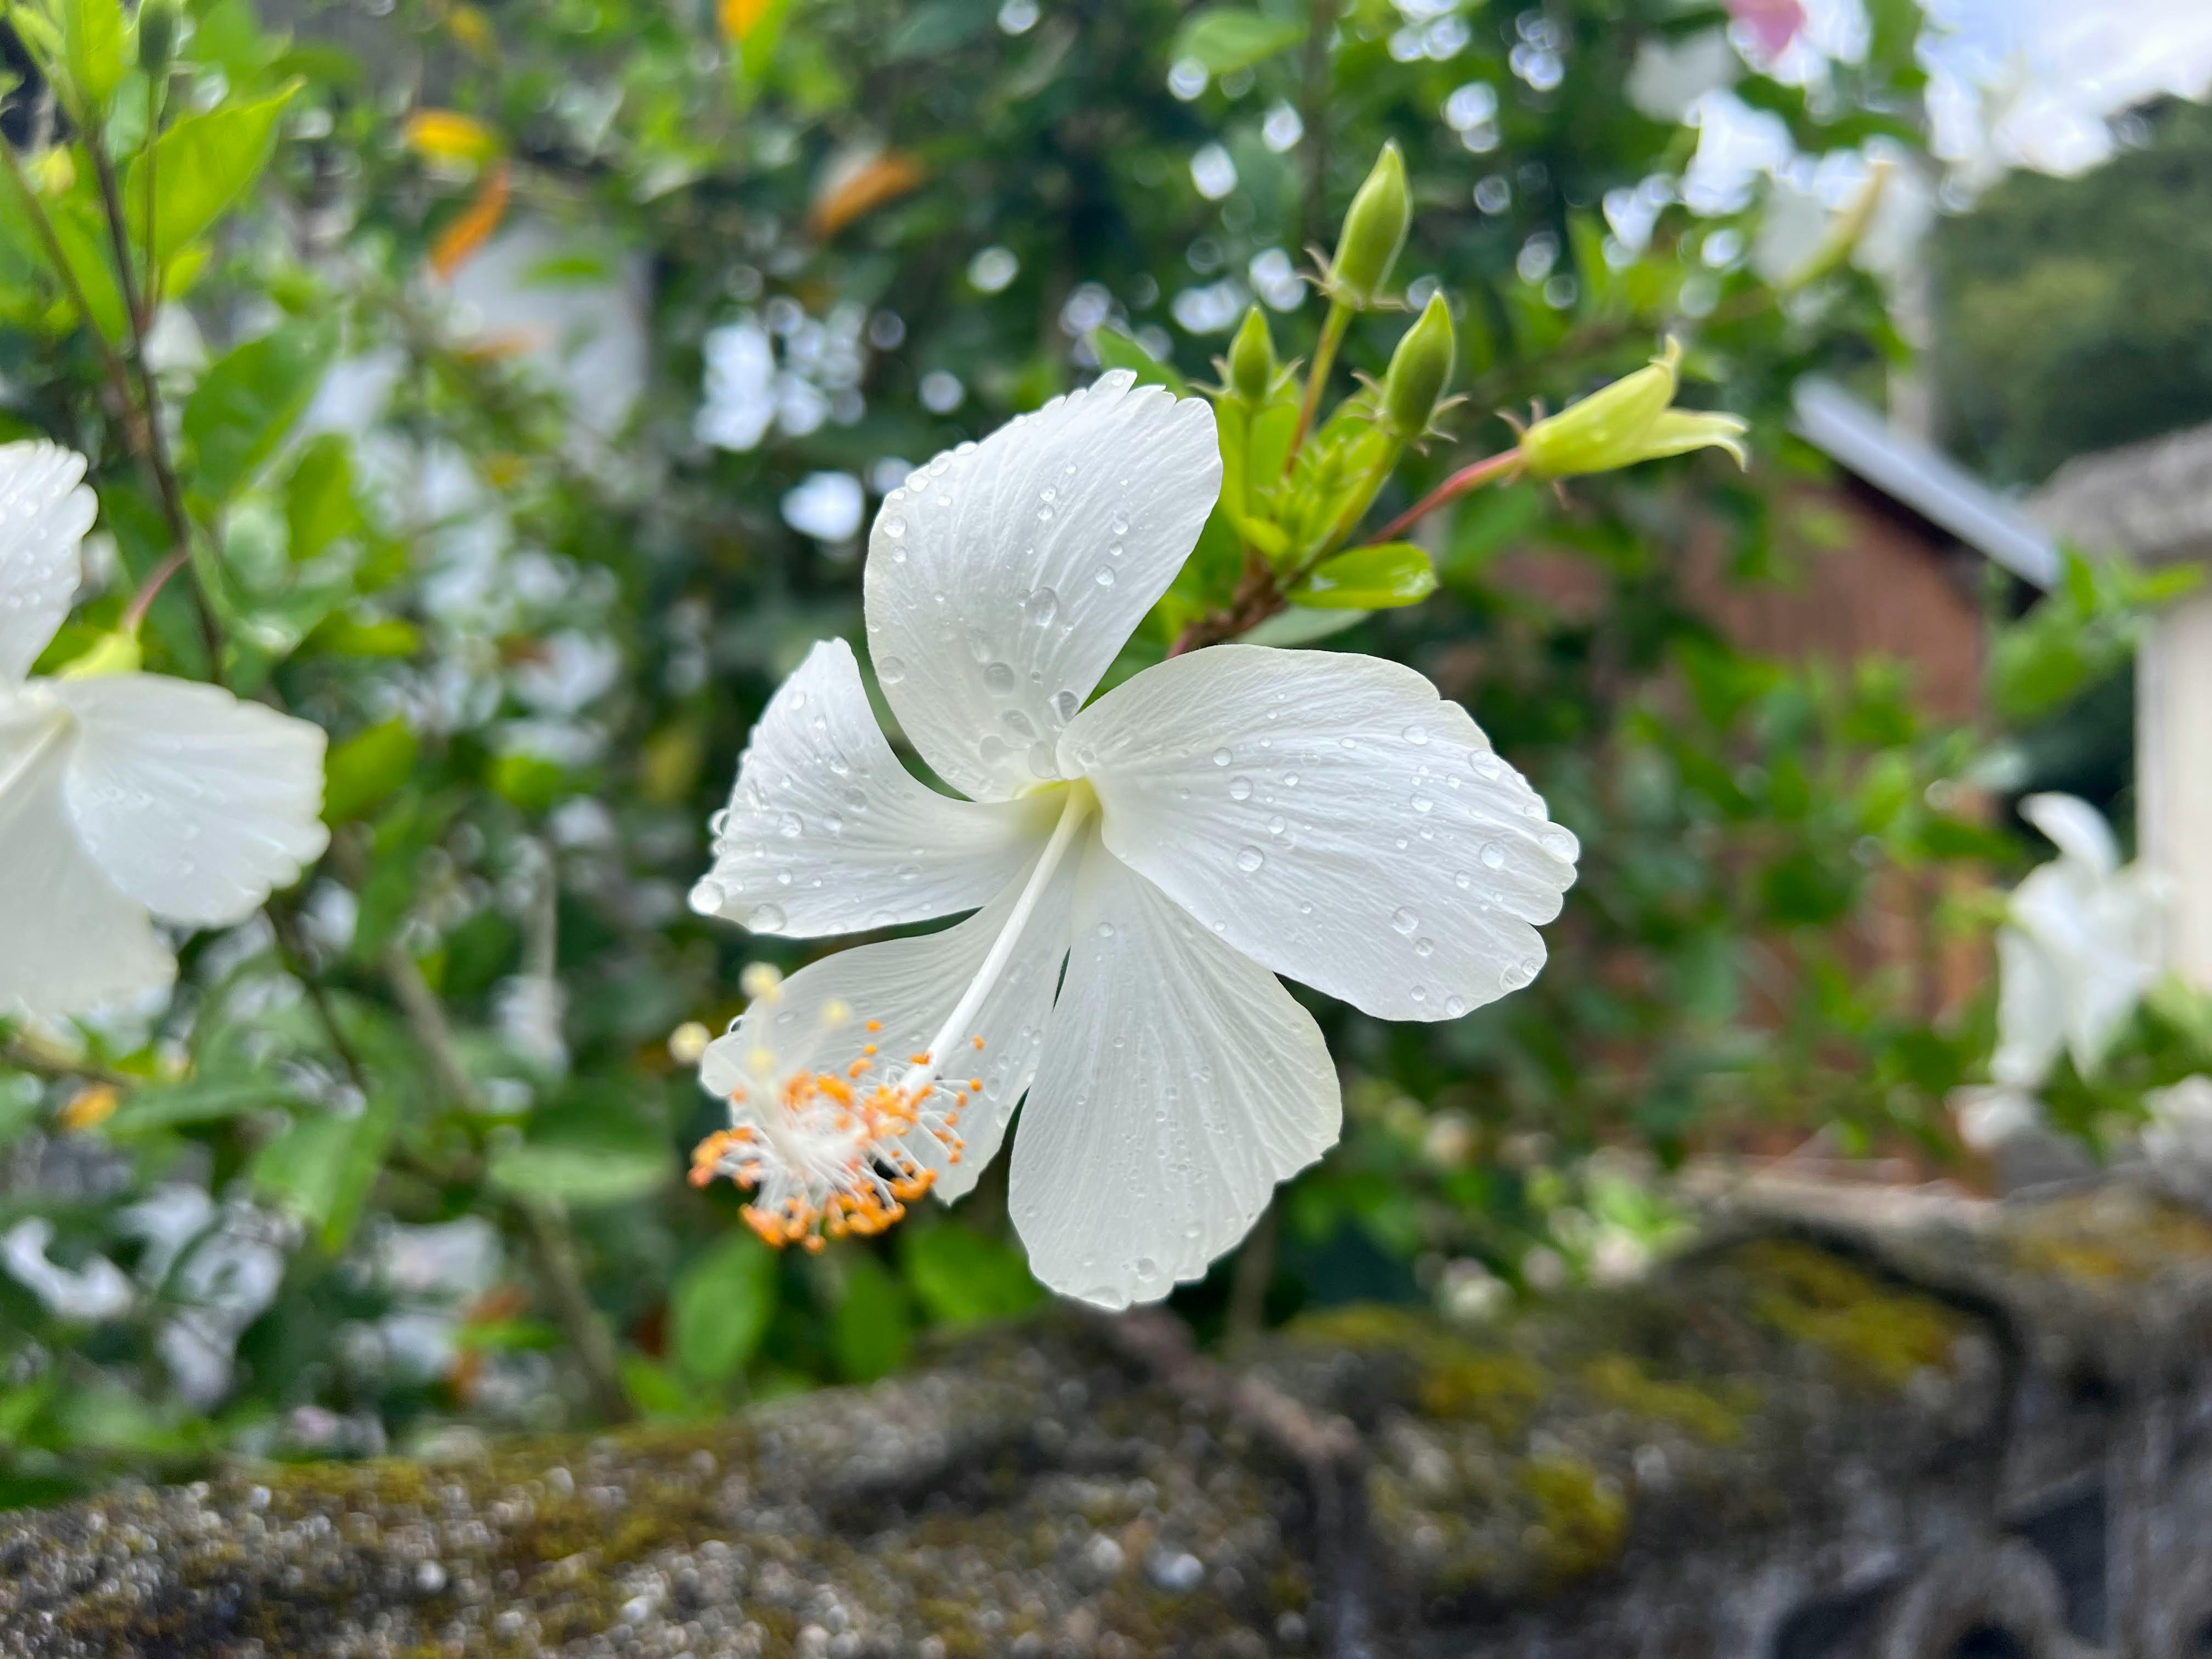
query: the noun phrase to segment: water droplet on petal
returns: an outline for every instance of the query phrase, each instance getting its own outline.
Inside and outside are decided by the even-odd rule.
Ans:
[[[1261,869],[1264,863],[1264,855],[1257,847],[1246,846],[1237,854],[1236,861],[1239,869],[1247,873],[1253,873]]]
[[[704,916],[717,914],[725,901],[726,894],[721,884],[709,877],[696,883],[689,896],[690,907],[696,913]]]
[[[1425,746],[1430,740],[1428,732],[1419,725],[1408,725],[1402,734],[1406,741],[1416,746]]]
[[[1457,1018],[1462,1017],[1468,1011],[1468,1005],[1463,999],[1455,996],[1447,999],[1444,1006],[1448,1018]]]
[[[1231,750],[1225,747],[1215,749],[1211,757],[1213,764],[1218,767],[1224,767],[1230,764],[1232,758]]]
[[[1249,799],[1253,791],[1253,787],[1249,778],[1240,775],[1232,779],[1229,786],[1228,793],[1233,800],[1241,801]]]
[[[1422,957],[1428,957],[1433,954],[1435,948],[1434,939],[1425,937],[1416,939],[1413,948],[1416,955]]]
[[[876,665],[878,680],[886,686],[901,683],[906,678],[906,667],[902,660],[896,655],[879,659]]]
[[[787,925],[787,915],[781,907],[773,903],[766,903],[757,908],[744,924],[752,931],[774,933],[781,929]]]
[[[1571,861],[1576,855],[1578,847],[1575,838],[1567,831],[1557,830],[1540,836],[1540,845],[1546,853],[1555,859]]]
[[[1072,690],[1064,690],[1055,694],[1053,699],[1053,708],[1062,723],[1072,721],[1080,708],[1081,701],[1079,696]]]
[[[1098,925],[1097,930],[1098,937],[1102,939],[1112,939],[1115,934],[1115,929],[1110,922],[1101,921]]]
[[[1060,601],[1058,594],[1050,586],[1042,586],[1031,592],[1023,602],[1024,613],[1030,623],[1040,627],[1049,626],[1058,617]]]
[[[1115,574],[1109,568],[1102,567],[1096,573],[1094,580],[1098,586],[1104,587],[1112,587],[1115,582]]]
[[[1003,695],[1012,692],[1016,684],[1016,678],[1012,666],[1003,661],[993,661],[985,667],[982,676],[985,686],[995,694]]]
[[[1392,925],[1400,933],[1411,935],[1419,925],[1419,919],[1415,913],[1407,908],[1401,907],[1395,911],[1392,917]]]
[[[1486,867],[1493,870],[1501,868],[1506,860],[1506,853],[1502,844],[1495,841],[1485,842],[1478,855]]]

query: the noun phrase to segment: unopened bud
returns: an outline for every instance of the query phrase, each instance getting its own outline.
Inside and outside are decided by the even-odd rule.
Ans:
[[[1269,328],[1259,306],[1251,306],[1231,343],[1228,356],[1228,377],[1231,392],[1245,404],[1256,406],[1266,398],[1277,371],[1277,362]]]
[[[143,649],[133,634],[112,633],[102,635],[91,648],[59,669],[57,678],[66,679],[77,679],[137,672],[143,664]]]
[[[165,75],[176,54],[179,41],[181,20],[173,0],[142,0],[137,18],[138,67],[150,78]]]
[[[1402,157],[1395,142],[1387,143],[1347,210],[1328,277],[1331,300],[1363,309],[1374,304],[1381,294],[1407,237],[1411,218],[1410,196]]]
[[[1385,427],[1397,438],[1409,441],[1421,437],[1451,376],[1455,359],[1455,333],[1449,308],[1440,293],[1431,295],[1419,318],[1401,338],[1391,359],[1382,388],[1382,410]]]
[[[1670,338],[1662,355],[1647,366],[1528,428],[1518,448],[1527,471],[1536,477],[1558,478],[1612,471],[1644,461],[1711,447],[1726,449],[1741,466],[1748,464],[1741,440],[1747,423],[1733,415],[1684,411],[1672,408],[1680,353],[1680,342]]]

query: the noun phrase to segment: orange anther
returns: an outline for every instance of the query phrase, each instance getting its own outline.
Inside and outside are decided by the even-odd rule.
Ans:
[[[971,1041],[974,1048],[979,1052],[985,1048],[985,1040],[981,1035],[972,1036]]]

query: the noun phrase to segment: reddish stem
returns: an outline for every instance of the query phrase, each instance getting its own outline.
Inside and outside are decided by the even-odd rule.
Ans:
[[[1522,454],[1517,447],[1471,464],[1453,475],[1381,530],[1369,544],[1390,542],[1435,509],[1463,495],[1510,473],[1521,465]]]
[[[122,618],[120,631],[128,635],[137,635],[153,603],[170,579],[189,562],[190,545],[180,545],[172,551],[149,575],[131,600]]]

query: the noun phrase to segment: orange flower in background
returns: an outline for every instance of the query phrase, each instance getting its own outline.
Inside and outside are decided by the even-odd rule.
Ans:
[[[492,236],[503,219],[511,197],[511,182],[508,167],[503,162],[488,172],[470,204],[434,240],[430,257],[433,269],[441,278],[450,278]]]
[[[918,158],[901,150],[879,150],[851,154],[832,161],[823,172],[808,214],[807,228],[817,239],[827,239],[859,218],[916,188],[927,175]]]
[[[68,1131],[81,1132],[93,1128],[113,1115],[120,1103],[119,1092],[112,1085],[97,1084],[79,1091],[58,1115],[58,1125]]]

